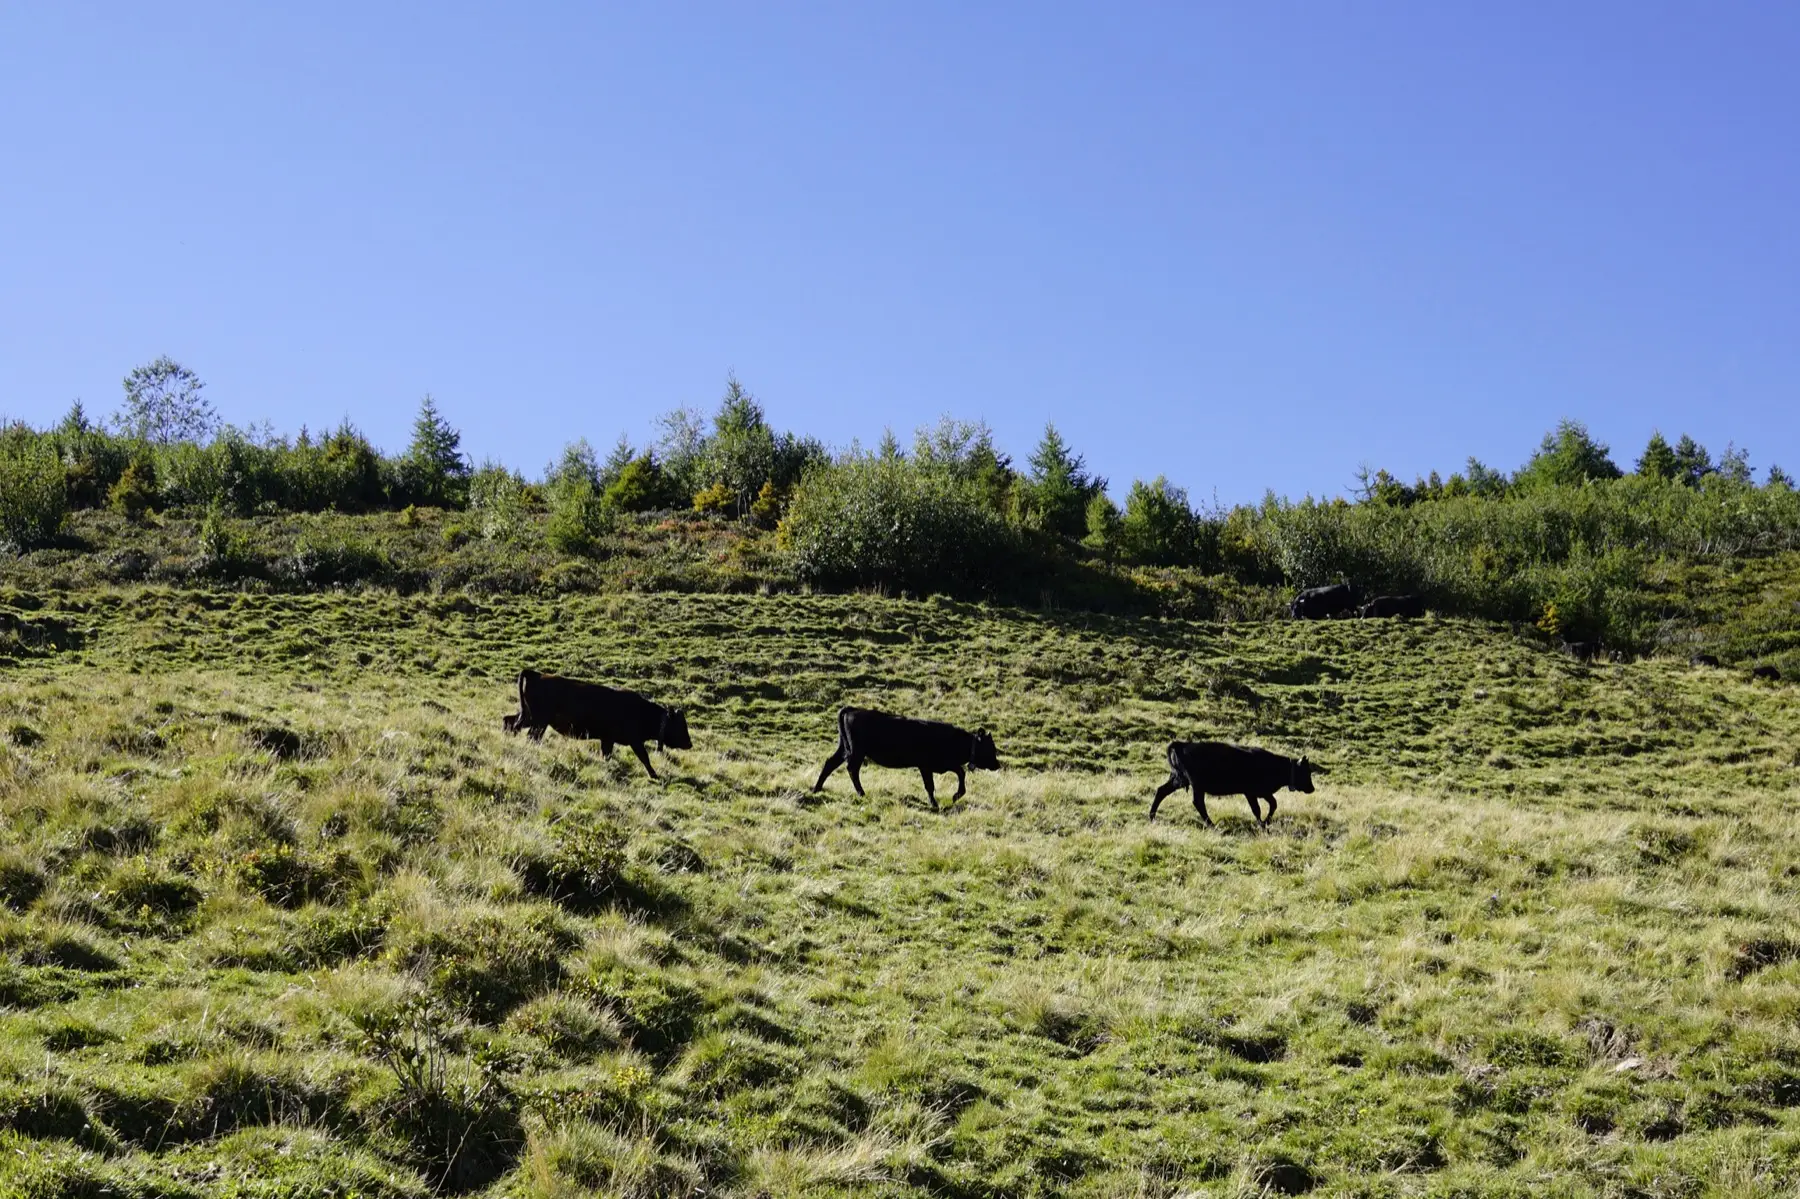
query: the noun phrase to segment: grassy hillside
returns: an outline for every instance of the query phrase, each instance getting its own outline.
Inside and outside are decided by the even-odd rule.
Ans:
[[[500,596],[291,595],[96,588],[0,596],[0,1193],[30,1195],[1019,1195],[1778,1195],[1800,1186],[1800,937],[1794,930],[1800,689],[1664,660],[1585,667],[1475,621],[1201,624],[852,597],[721,595]],[[810,795],[841,702],[868,702],[990,726],[1006,766],[943,816],[925,811],[916,775],[870,768],[860,800],[842,775]],[[633,759],[551,735],[539,746],[500,732],[522,664],[610,679],[688,706],[696,743],[651,784]],[[1208,831],[1179,796],[1144,821],[1167,739],[1204,734],[1309,753],[1332,768],[1314,795],[1288,797],[1266,835],[1237,800],[1215,801]],[[1739,576],[1669,581],[1697,609],[1762,585]]]

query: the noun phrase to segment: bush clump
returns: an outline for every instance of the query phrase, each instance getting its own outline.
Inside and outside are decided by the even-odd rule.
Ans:
[[[625,833],[616,826],[566,822],[556,825],[548,848],[522,853],[517,866],[526,890],[578,910],[592,910],[611,900],[624,886],[627,861]]]
[[[16,436],[9,431],[0,434],[0,544],[24,550],[51,542],[61,531],[69,509],[64,467],[51,446],[36,437]]]
[[[1022,551],[1019,535],[987,503],[976,487],[951,477],[918,469],[902,458],[852,457],[809,473],[796,490],[781,528],[781,538],[801,578],[823,586],[889,586],[925,591],[986,591],[999,583]]]

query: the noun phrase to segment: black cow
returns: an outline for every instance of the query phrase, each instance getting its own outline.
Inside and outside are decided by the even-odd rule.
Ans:
[[[1157,789],[1148,816],[1153,820],[1164,797],[1177,790],[1191,786],[1194,807],[1205,824],[1212,826],[1204,801],[1205,796],[1244,795],[1258,822],[1266,827],[1276,810],[1275,792],[1284,787],[1300,793],[1313,793],[1313,775],[1326,773],[1324,768],[1311,763],[1304,757],[1297,760],[1259,748],[1241,747],[1219,742],[1175,742],[1170,743],[1167,754],[1171,777]],[[1259,797],[1269,805],[1266,815],[1258,806]]]
[[[1604,646],[1600,641],[1593,641],[1579,640],[1577,641],[1563,641],[1562,648],[1573,657],[1581,661],[1592,661],[1602,657],[1604,653]]]
[[[525,669],[517,677],[520,712],[503,719],[503,726],[509,734],[524,728],[532,740],[541,740],[546,728],[552,728],[568,738],[599,739],[603,756],[609,756],[614,743],[630,746],[653,779],[658,778],[647,752],[646,743],[655,739],[664,750],[693,748],[684,713],[680,708],[663,706],[631,691]]]
[[[1398,595],[1378,596],[1363,605],[1358,612],[1362,618],[1400,617],[1407,618],[1419,618],[1425,614],[1423,598],[1417,595]]]
[[[1328,586],[1311,588],[1298,593],[1290,605],[1290,618],[1315,620],[1343,615],[1354,610],[1358,599],[1357,589],[1345,582]]]
[[[959,784],[951,802],[961,799],[966,791],[965,769],[1000,769],[994,741],[985,728],[973,733],[944,722],[908,718],[863,708],[843,707],[838,714],[839,743],[821,771],[813,791],[818,792],[838,765],[845,765],[858,796],[865,795],[858,773],[864,761],[886,767],[919,769],[932,810],[939,810],[935,795],[933,777],[934,773],[955,773]]]
[[[1697,653],[1690,657],[1690,666],[1718,667],[1722,664],[1716,656],[1706,653]]]
[[[1767,664],[1754,666],[1750,672],[1751,678],[1772,681],[1780,681],[1782,676],[1778,668]]]

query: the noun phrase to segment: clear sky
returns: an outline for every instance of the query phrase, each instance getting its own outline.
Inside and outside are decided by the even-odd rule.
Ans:
[[[1130,479],[1165,474],[1201,500],[1344,491],[1362,462],[1406,476],[1476,456],[1511,469],[1560,416],[1583,418],[1628,469],[1652,428],[1748,447],[1755,470],[1800,463],[1800,7],[1762,3],[1121,3],[139,4],[60,1],[0,8],[0,413],[44,425],[80,396],[92,414],[113,411],[127,370],[163,352],[199,371],[226,420],[319,428],[347,414],[384,448],[403,447],[420,395],[431,392],[472,451],[537,473],[567,440],[648,439],[655,414],[681,404],[711,409],[733,369],[781,427],[864,445],[946,414],[986,419],[1020,460],[1050,419],[1121,496]]]

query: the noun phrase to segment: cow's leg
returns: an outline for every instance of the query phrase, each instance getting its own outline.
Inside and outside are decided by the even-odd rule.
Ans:
[[[1276,798],[1273,793],[1263,797],[1267,805],[1267,812],[1262,818],[1263,825],[1267,826],[1275,813],[1277,806]]]
[[[643,765],[652,779],[659,779],[653,767],[644,742],[636,742],[631,744],[631,748]]]
[[[832,754],[826,762],[813,789],[814,793],[822,790],[828,778],[846,760],[841,745]]]
[[[1258,798],[1247,794],[1246,798],[1252,812],[1253,818],[1260,824],[1262,821],[1262,814],[1258,802]]]
[[[528,730],[528,736],[532,741],[541,742],[547,727],[543,725],[531,725]]]
[[[960,767],[955,770],[955,772],[958,782],[957,790],[952,798],[952,802],[960,801],[966,793],[966,777],[964,768]]]
[[[859,797],[865,796],[865,792],[860,782],[860,767],[862,763],[862,757],[853,754],[845,759],[847,771],[852,781],[854,789]]]
[[[600,738],[601,751],[604,758],[609,758],[614,744],[608,739]]]
[[[1204,801],[1204,792],[1195,785],[1193,792],[1193,804],[1197,813],[1204,823],[1209,827],[1213,826]]]
[[[1149,819],[1154,820],[1161,803],[1167,795],[1186,786],[1186,782],[1179,775],[1171,774],[1170,778],[1163,784],[1157,788],[1149,813]]]
[[[933,811],[938,811],[939,807],[935,797],[933,776],[931,771],[927,768],[921,766],[920,771],[928,800]]]

